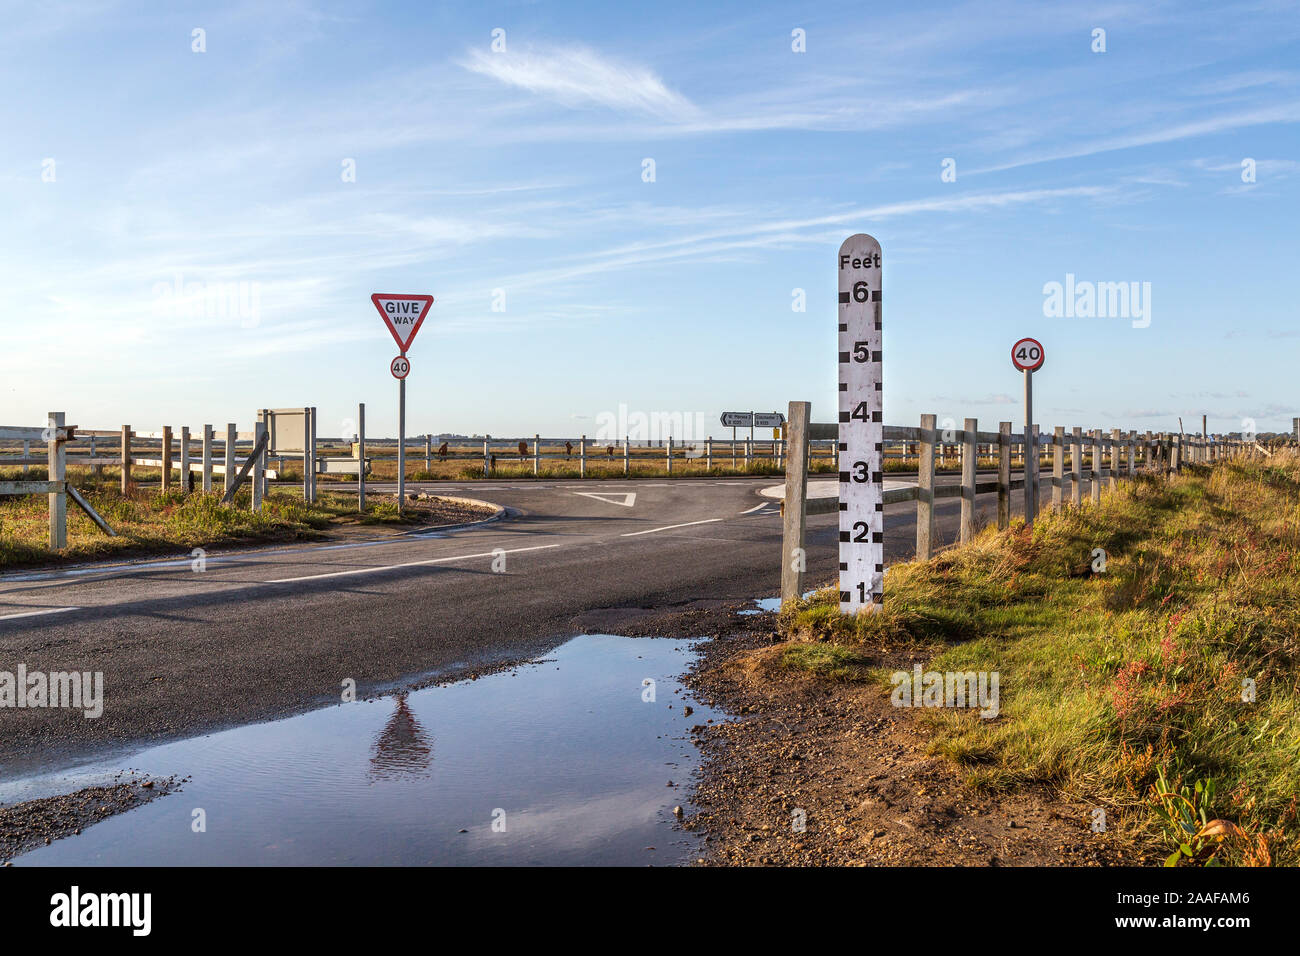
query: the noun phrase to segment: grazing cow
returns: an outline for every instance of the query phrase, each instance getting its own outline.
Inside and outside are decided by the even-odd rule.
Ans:
[[[565,445],[566,449],[566,458],[571,458],[572,454],[573,447],[572,442],[566,441]]]
[[[521,440],[518,444],[518,450],[521,457],[527,457],[528,453],[527,444],[525,441]]]
[[[608,457],[612,460],[614,457],[615,450],[615,446],[611,445],[607,447],[607,451]]]
[[[445,461],[448,455],[448,442],[444,441],[440,446],[437,453],[440,460]]]

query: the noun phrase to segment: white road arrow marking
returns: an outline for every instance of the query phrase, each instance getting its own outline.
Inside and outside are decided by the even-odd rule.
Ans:
[[[636,496],[636,492],[628,493],[609,493],[575,492],[575,495],[585,496],[613,504],[630,508],[634,506]]]

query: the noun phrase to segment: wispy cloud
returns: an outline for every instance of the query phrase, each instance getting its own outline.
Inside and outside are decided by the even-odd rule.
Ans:
[[[532,48],[521,51],[486,52],[472,49],[460,64],[472,72],[493,78],[507,85],[552,98],[567,106],[578,107],[593,105],[645,114],[673,121],[689,121],[701,115],[699,108],[684,96],[668,87],[658,75],[645,66],[615,61],[581,45],[561,48]]]

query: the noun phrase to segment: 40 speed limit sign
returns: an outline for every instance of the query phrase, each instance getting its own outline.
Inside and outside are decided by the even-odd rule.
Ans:
[[[877,240],[863,233],[847,238],[838,251],[838,326],[839,410],[838,421],[839,533],[839,573],[840,611],[855,614],[863,608],[877,609],[883,597],[882,364],[881,301],[882,287],[881,248]]]
[[[1033,338],[1027,337],[1019,340],[1012,346],[1012,359],[1014,367],[1021,371],[1035,371],[1041,367],[1045,359],[1044,349],[1039,341]]]
[[[390,371],[393,377],[400,380],[406,378],[410,370],[410,363],[406,356],[400,355],[394,358],[390,364]]]

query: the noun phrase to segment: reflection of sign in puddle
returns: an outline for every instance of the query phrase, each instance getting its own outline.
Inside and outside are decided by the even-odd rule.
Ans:
[[[678,679],[696,658],[690,641],[583,634],[528,665],[471,680],[347,704],[146,749],[131,756],[46,777],[0,783],[0,803],[24,799],[38,791],[68,793],[128,764],[154,776],[192,777],[183,789],[24,854],[14,865],[641,865],[686,862],[698,855],[697,835],[674,829],[673,806],[690,808],[686,788],[699,761],[689,727],[725,716],[686,697]],[[206,832],[191,831],[194,809],[205,811]],[[492,828],[496,810],[504,810],[505,830]]]
[[[431,738],[427,743],[424,728],[407,707],[407,694],[400,694],[393,698],[396,709],[375,741],[370,763],[372,779],[378,780],[395,778],[405,774],[418,774],[429,769],[432,759],[432,747]]]

